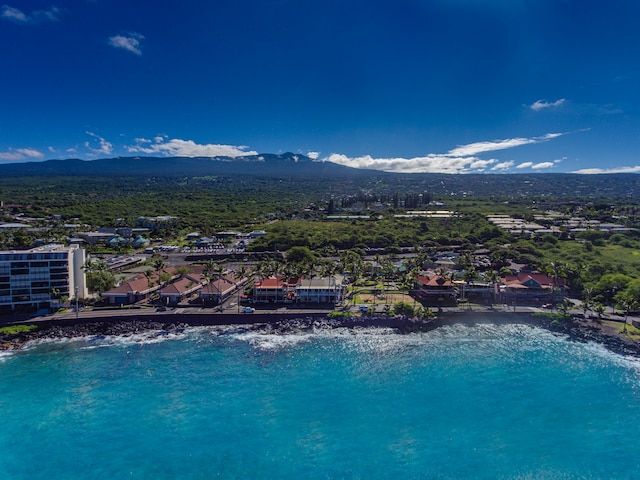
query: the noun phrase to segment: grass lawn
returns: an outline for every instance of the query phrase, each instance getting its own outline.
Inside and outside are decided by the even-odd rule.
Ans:
[[[624,323],[618,322],[603,320],[602,324],[612,331],[621,334],[624,327]],[[626,329],[626,336],[635,341],[640,341],[640,329],[632,325],[627,324]]]
[[[12,325],[10,326],[0,327],[0,334],[11,335],[32,331],[39,327],[36,325]]]

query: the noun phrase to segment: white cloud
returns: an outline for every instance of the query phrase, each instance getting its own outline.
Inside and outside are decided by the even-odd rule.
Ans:
[[[625,173],[640,173],[640,166],[624,166],[622,167],[616,167],[605,169],[599,168],[595,168],[581,169],[576,171],[570,172],[577,174],[602,174]]]
[[[4,18],[8,20],[13,21],[17,23],[29,23],[29,17],[25,13],[20,10],[16,8],[11,7],[7,5],[3,5],[0,11],[0,15]]]
[[[545,100],[538,100],[528,107],[532,110],[537,111],[546,109],[559,107],[563,105],[566,101],[566,99],[562,98],[553,102],[549,102]]]
[[[489,168],[493,171],[498,170],[507,170],[514,165],[514,161],[500,162],[495,159],[484,159],[477,157],[477,154],[517,147],[524,145],[542,143],[566,134],[563,133],[552,133],[541,136],[528,138],[516,138],[474,143],[466,145],[459,146],[445,154],[429,154],[423,157],[405,158],[374,158],[369,155],[353,158],[341,154],[333,153],[324,160],[355,168],[363,168],[402,173],[480,173]],[[515,168],[524,168],[532,166],[531,161],[520,165]]]
[[[308,152],[306,156],[311,159],[316,160],[319,158],[320,153],[318,152],[314,152],[310,151],[312,152]]]
[[[491,169],[493,171],[499,171],[506,170],[504,171],[511,169],[515,163],[514,161],[504,161],[506,162],[501,162],[494,165]]]
[[[32,159],[41,159],[45,156],[40,152],[38,150],[26,148],[20,148],[18,149],[11,149],[5,152],[0,152],[0,160],[9,161],[18,161]]]
[[[565,134],[563,133],[552,133],[541,136],[528,138],[515,138],[491,141],[479,142],[469,144],[460,146],[448,152],[447,156],[457,157],[462,156],[475,155],[486,152],[512,148],[524,145],[542,143]]]
[[[531,167],[533,164],[533,162],[524,162],[516,166],[517,169],[522,169]]]
[[[108,44],[116,48],[120,48],[126,50],[139,56],[142,55],[141,42],[145,37],[137,32],[132,32],[125,35],[116,35],[108,38]]]
[[[369,155],[355,158],[350,158],[341,154],[331,154],[325,160],[342,165],[357,168],[362,168],[380,170],[391,172],[404,173],[463,173],[480,172],[487,168],[487,166],[497,163],[497,160],[485,160],[474,157],[454,158],[444,155],[437,155],[431,154],[424,157],[416,157],[408,159],[402,158],[397,158],[375,159]]]
[[[109,142],[95,133],[87,131],[85,133],[98,141],[99,147],[92,147],[90,142],[85,142],[84,145],[87,148],[93,153],[95,154],[110,155],[113,150],[113,146],[111,142]]]
[[[145,139],[136,139],[136,145],[128,146],[127,150],[132,153],[143,153],[153,155],[173,156],[184,157],[215,157],[220,156],[237,157],[249,155],[258,155],[257,151],[248,151],[246,146],[238,146],[214,144],[198,144],[191,140],[173,139],[167,139],[163,137],[156,136],[153,143]]]
[[[59,20],[60,11],[57,7],[52,6],[44,10],[37,10],[33,11],[29,14],[25,13],[19,9],[4,4],[0,9],[0,17],[18,24],[34,24],[48,22],[54,22]]]
[[[541,169],[545,169],[553,167],[555,164],[555,162],[540,162],[542,163],[538,163],[531,166],[531,169],[537,170]]]

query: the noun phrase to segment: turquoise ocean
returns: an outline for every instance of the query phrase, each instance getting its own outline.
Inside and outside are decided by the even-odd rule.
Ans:
[[[0,358],[0,479],[271,479],[374,479],[397,478],[440,479],[640,479],[640,361],[613,354],[600,345],[576,343],[558,335],[527,325],[449,325],[427,333],[397,334],[387,329],[326,329],[288,335],[276,335],[239,328],[191,328],[180,334],[95,338],[43,342]]]

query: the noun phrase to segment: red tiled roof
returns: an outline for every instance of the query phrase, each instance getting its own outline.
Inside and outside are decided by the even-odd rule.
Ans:
[[[235,287],[235,283],[231,282],[225,278],[221,278],[220,280],[215,280],[210,283],[205,287],[205,291],[210,294],[222,294]]]
[[[511,288],[513,288],[518,284],[525,288],[527,282],[533,281],[540,285],[543,288],[551,288],[554,284],[561,287],[565,287],[565,282],[563,278],[558,277],[554,283],[554,279],[543,273],[534,272],[534,273],[521,272],[516,275],[510,275],[503,278],[502,283]]]
[[[453,282],[440,275],[435,275],[431,277],[425,276],[417,276],[416,281],[428,287],[436,287],[440,288],[445,287],[453,287],[455,286]]]
[[[187,276],[184,276],[164,287],[162,289],[160,292],[161,295],[183,295],[192,291],[202,286],[199,282],[196,282]]]
[[[279,288],[283,288],[285,284],[285,279],[282,277],[275,277],[267,277],[255,283],[254,288],[274,289]]]
[[[155,288],[153,286],[149,287],[149,284],[145,276],[138,275],[124,282],[120,285],[104,293],[103,295],[112,295],[116,296],[121,295],[126,295],[130,293],[139,293],[143,294]]]

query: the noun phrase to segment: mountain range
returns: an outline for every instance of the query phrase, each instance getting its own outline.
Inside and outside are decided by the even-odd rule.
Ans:
[[[50,160],[39,162],[15,163],[0,165],[0,174],[4,177],[35,176],[130,176],[153,177],[197,176],[218,175],[222,176],[249,175],[276,177],[305,176],[358,176],[383,173],[369,170],[361,170],[338,165],[330,162],[315,161],[306,156],[292,153],[264,154],[236,157],[120,157],[85,161],[77,159],[59,160]]]
[[[445,174],[423,173],[404,174],[352,168],[324,161],[316,161],[302,154],[284,153],[280,154],[264,154],[236,157],[123,157],[88,160],[72,159],[22,163],[0,164],[0,178],[5,179],[25,177],[67,177],[71,176],[96,177],[196,177],[209,176],[228,177],[305,178],[340,181],[345,180],[363,186],[381,182],[398,191],[404,189],[446,194],[508,197],[529,196],[594,197],[640,199],[640,174],[617,174],[583,175],[563,173],[514,174]]]

